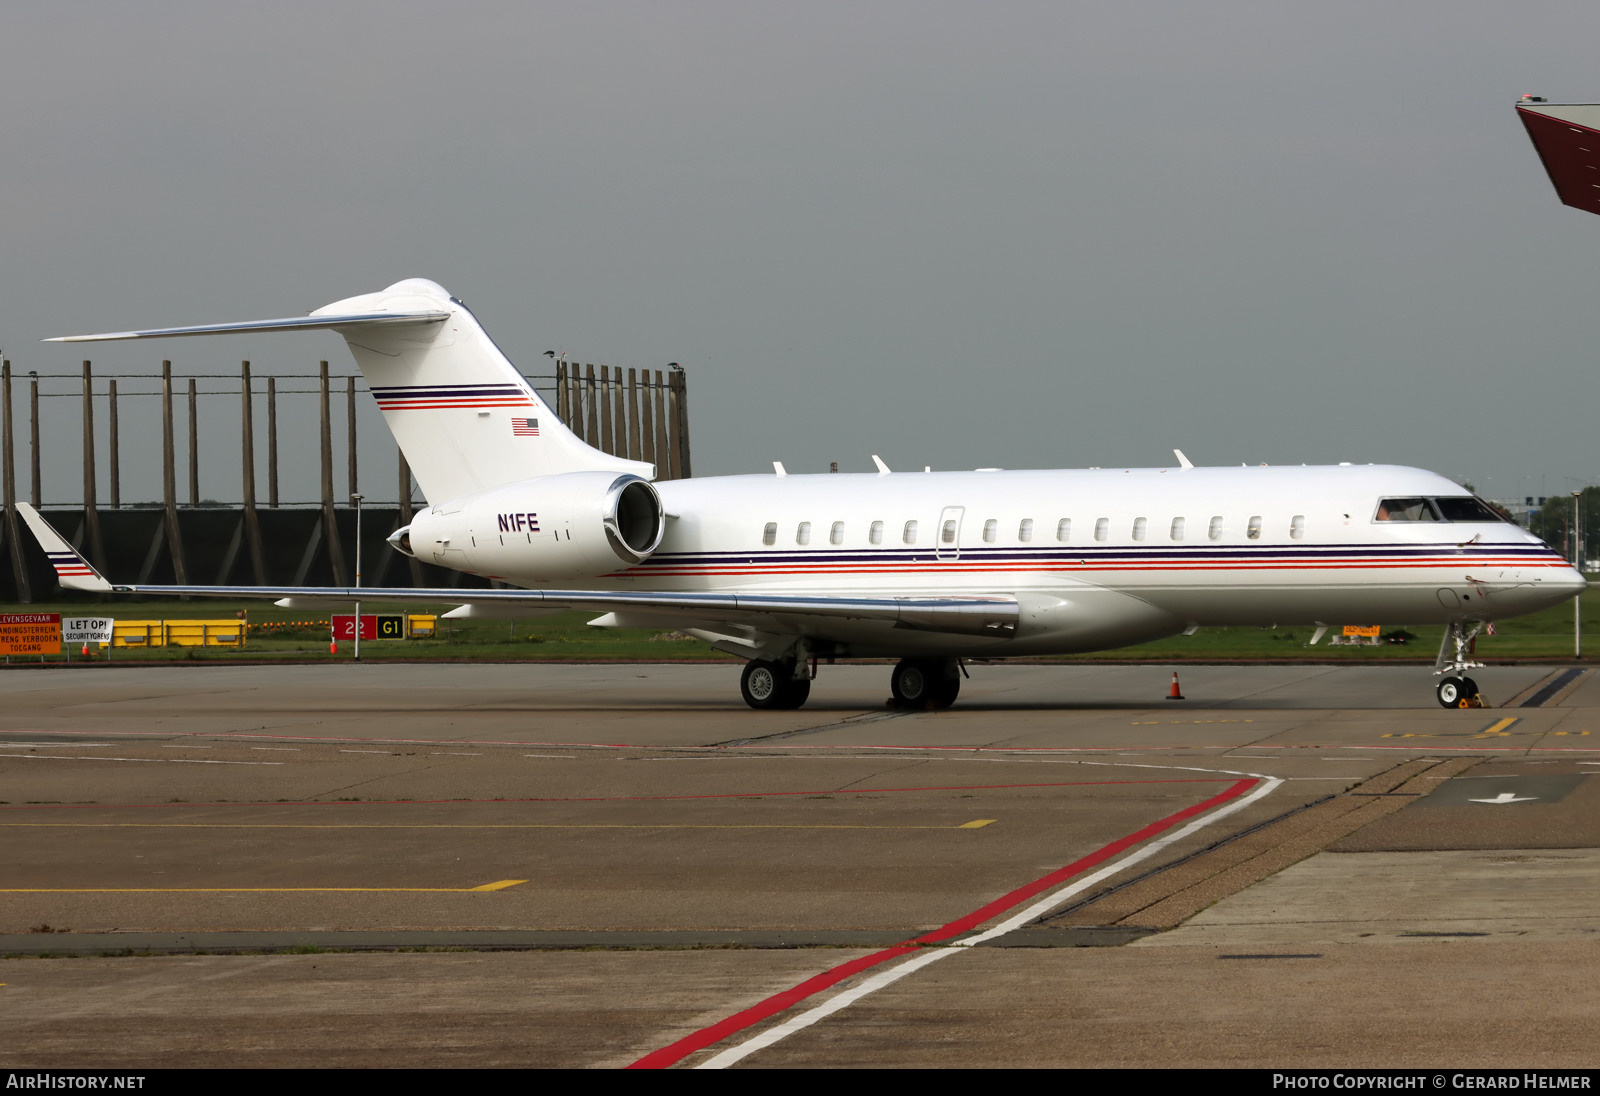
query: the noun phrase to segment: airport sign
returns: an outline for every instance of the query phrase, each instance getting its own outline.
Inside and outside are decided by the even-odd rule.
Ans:
[[[405,617],[400,614],[362,614],[360,618],[360,629],[359,638],[363,640],[390,639],[405,639]],[[335,614],[331,619],[333,638],[337,641],[352,641],[357,638],[355,614]]]
[[[60,615],[49,613],[19,613],[15,614],[0,614],[0,654],[8,655],[56,654],[61,652],[62,624]]]

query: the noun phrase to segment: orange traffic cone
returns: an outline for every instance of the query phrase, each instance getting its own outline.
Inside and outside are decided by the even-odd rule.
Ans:
[[[1174,670],[1169,696],[1165,699],[1172,700],[1181,700],[1185,699],[1180,690],[1178,675]]]

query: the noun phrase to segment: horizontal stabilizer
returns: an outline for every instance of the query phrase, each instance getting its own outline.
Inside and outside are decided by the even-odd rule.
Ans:
[[[406,325],[439,323],[449,318],[450,313],[439,311],[418,311],[414,312],[374,312],[346,315],[316,315],[265,320],[117,332],[49,338],[42,341],[69,343],[109,341],[222,334],[259,333],[290,330],[316,330],[382,326],[387,327]]]
[[[15,504],[56,572],[60,584],[63,588],[97,592],[111,592],[112,586],[71,545],[54,530],[30,504],[19,501]]]

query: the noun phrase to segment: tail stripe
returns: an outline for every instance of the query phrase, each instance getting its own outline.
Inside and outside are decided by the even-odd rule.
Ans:
[[[74,552],[59,552],[47,551],[46,555],[59,577],[92,577],[96,574],[92,568],[81,556]]]
[[[534,401],[525,390],[514,384],[462,384],[454,385],[399,386],[375,387],[372,391],[379,407],[384,410],[456,408],[509,407],[535,406]]]

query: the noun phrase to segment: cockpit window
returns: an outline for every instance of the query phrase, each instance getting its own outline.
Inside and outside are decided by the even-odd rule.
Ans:
[[[1474,496],[1425,498],[1416,497],[1383,499],[1378,506],[1373,520],[1380,522],[1500,522],[1505,520],[1482,500]]]
[[[1430,502],[1426,497],[1384,499],[1379,503],[1374,520],[1380,522],[1429,522],[1441,520]]]
[[[1449,522],[1501,522],[1506,520],[1481,499],[1471,496],[1464,497],[1441,497],[1433,500],[1445,520]]]

